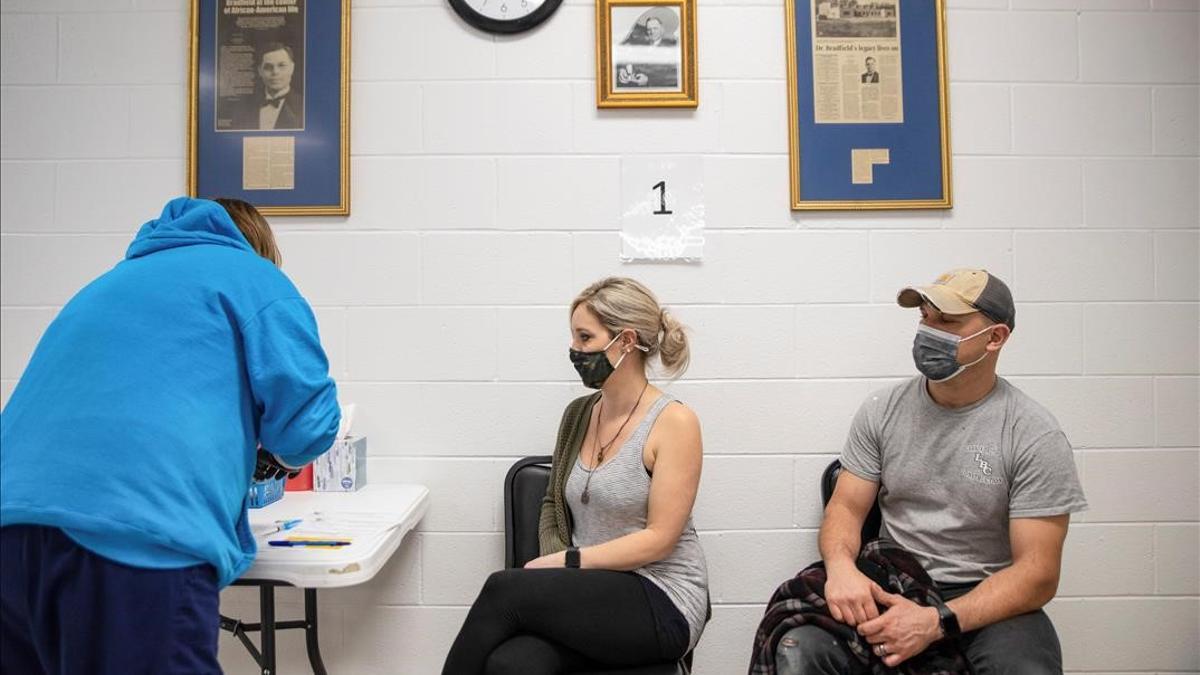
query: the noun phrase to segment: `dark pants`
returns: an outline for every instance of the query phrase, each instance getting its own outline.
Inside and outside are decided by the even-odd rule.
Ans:
[[[493,573],[485,583],[450,650],[443,669],[443,675],[543,675],[612,666],[629,666],[675,661],[685,654],[690,639],[686,621],[661,589],[634,573],[601,570],[551,569],[513,569]]]
[[[960,638],[967,657],[979,675],[1058,675],[1063,672],[1060,645],[1054,627],[1046,614],[1039,610],[995,623],[964,635]],[[857,661],[842,643],[827,632],[815,626],[807,625],[794,628],[785,634],[776,650],[776,664],[779,675],[853,675],[869,673],[868,668]]]
[[[119,564],[82,548],[57,528],[17,525],[0,529],[0,672],[26,675],[74,675],[205,674],[221,672],[217,657],[219,626],[219,597],[215,570],[208,565],[174,569],[142,569]]]

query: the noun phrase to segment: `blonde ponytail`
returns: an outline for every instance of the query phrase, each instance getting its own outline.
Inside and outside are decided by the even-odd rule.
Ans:
[[[660,359],[666,372],[674,377],[682,375],[686,370],[690,362],[690,349],[685,328],[668,310],[664,309],[660,312],[661,334],[659,345],[659,351]]]

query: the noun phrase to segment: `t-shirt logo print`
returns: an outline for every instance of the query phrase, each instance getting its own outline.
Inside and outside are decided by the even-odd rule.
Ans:
[[[962,476],[974,482],[987,485],[997,485],[1003,483],[1004,479],[996,473],[999,456],[998,446],[990,444],[971,444],[966,446],[964,455],[969,458],[968,463],[961,471]]]
[[[985,476],[990,476],[992,472],[990,463],[984,459],[981,452],[976,452],[974,458],[976,462]]]

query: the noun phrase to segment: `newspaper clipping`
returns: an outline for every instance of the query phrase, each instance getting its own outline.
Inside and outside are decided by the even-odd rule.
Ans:
[[[215,127],[217,131],[277,130],[302,130],[304,126],[304,55],[305,21],[304,0],[218,0],[216,79],[216,114]]]
[[[273,135],[271,136],[247,136],[243,138],[243,190],[295,190],[295,137],[291,135]]]
[[[899,0],[814,0],[812,23],[814,108],[815,123],[903,123],[903,111]]]

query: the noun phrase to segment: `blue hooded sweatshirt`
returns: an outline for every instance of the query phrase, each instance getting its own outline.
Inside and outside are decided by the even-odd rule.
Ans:
[[[121,262],[81,290],[47,328],[0,418],[0,525],[29,524],[57,527],[86,549],[120,563],[143,568],[176,568],[206,563],[214,565],[223,588],[250,566],[257,548],[248,527],[246,501],[259,443],[292,467],[303,465],[331,447],[341,417],[311,308],[285,275],[253,250],[222,206],[212,201],[180,198],[168,202],[159,219],[144,224]]]

